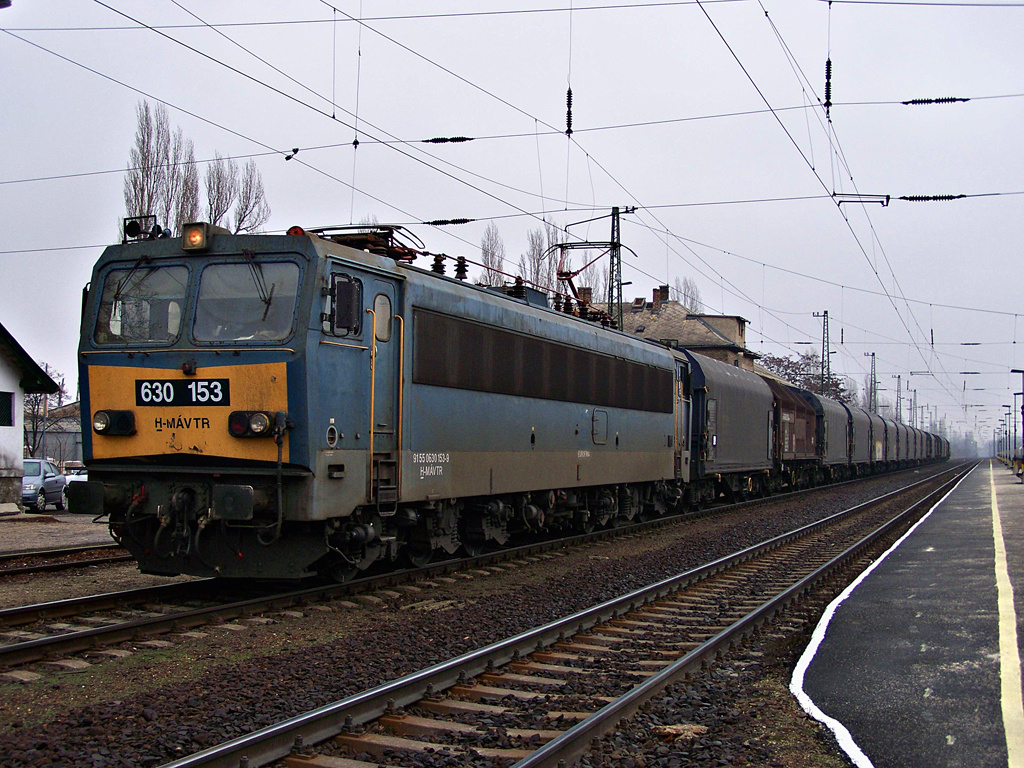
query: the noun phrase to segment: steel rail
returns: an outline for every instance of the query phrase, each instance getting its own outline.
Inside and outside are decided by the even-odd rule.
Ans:
[[[110,557],[81,560],[72,562],[54,562],[31,566],[25,566],[9,568],[0,568],[0,578],[33,574],[55,572],[80,568],[96,567],[124,562],[135,561],[131,555],[117,555]]]
[[[166,599],[177,599],[183,596],[188,597],[191,591],[199,589],[201,585],[215,583],[213,579],[202,579],[185,582],[139,588],[120,592],[112,592],[0,609],[0,627],[18,626],[46,619],[63,618],[89,612],[115,609],[123,607],[127,604]]]
[[[496,643],[249,734],[165,764],[161,768],[233,768],[264,765],[289,755],[298,746],[324,741],[349,727],[373,720],[396,707],[404,707],[506,663],[650,603],[694,583],[896,497],[935,479],[931,477],[717,560]],[[668,667],[680,675],[733,642],[739,633],[759,625],[784,607],[798,594],[809,589],[812,582],[808,576]],[[546,756],[553,750],[564,755],[536,765],[556,765],[567,754],[579,754],[568,734],[584,739],[585,743],[639,707],[639,700],[629,694],[625,704],[610,704],[541,750]],[[649,691],[656,680],[663,689],[669,679],[666,670],[637,687]],[[851,555],[852,547],[833,560],[845,562]],[[814,573],[825,573],[826,565]],[[521,761],[517,766],[535,765]]]
[[[0,564],[11,561],[29,558],[51,558],[75,555],[90,552],[106,550],[124,550],[114,542],[109,544],[98,544],[61,548],[45,548],[41,549],[12,551],[0,553]]]
[[[214,617],[233,619],[267,610],[280,610],[313,600],[323,601],[365,593],[414,580],[448,573],[465,567],[479,567],[595,541],[633,534],[709,515],[721,513],[835,487],[822,486],[776,497],[760,498],[699,511],[694,511],[538,542],[464,558],[456,558],[429,564],[425,567],[393,571],[344,583],[319,584],[238,601],[219,602],[191,610],[74,631],[0,646],[0,666],[14,667],[48,658],[77,653],[106,645],[190,629],[207,623]],[[135,589],[122,593],[110,593],[0,610],[0,627],[24,625],[45,619],[66,618],[83,613],[121,608],[126,604],[157,600],[212,599],[216,597],[202,590],[226,590],[230,582],[215,578]],[[929,480],[930,476],[893,493],[899,493]]]
[[[430,564],[422,568],[401,570],[344,583],[319,584],[237,601],[222,602],[186,611],[64,633],[0,646],[0,666],[12,667],[65,654],[77,653],[103,645],[193,628],[209,622],[214,616],[231,619],[268,610],[280,610],[313,600],[328,600],[370,592],[409,581],[447,573],[466,567],[478,567],[565,548],[572,545],[614,536],[627,535],[672,522],[674,518],[661,518],[649,522],[530,544],[466,558],[457,558]],[[45,619],[65,618],[83,613],[121,608],[126,604],[157,600],[210,599],[214,596],[202,590],[224,591],[231,582],[215,579],[200,579],[191,581],[22,606],[0,609],[0,627],[25,625]]]
[[[24,566],[8,567],[0,566],[0,578],[41,573],[53,572],[113,564],[125,562],[134,562],[134,557],[126,553],[116,554],[106,557],[72,560],[53,561]]]
[[[541,747],[528,757],[515,763],[511,768],[556,768],[560,765],[571,765],[588,750],[592,740],[604,737],[615,729],[619,722],[634,715],[644,703],[666,688],[739,643],[748,635],[783,611],[803,594],[809,592],[819,583],[861,556],[866,550],[916,514],[924,507],[931,507],[949,493],[969,470],[965,470],[952,478],[925,498],[917,502],[800,580],[641,684]]]

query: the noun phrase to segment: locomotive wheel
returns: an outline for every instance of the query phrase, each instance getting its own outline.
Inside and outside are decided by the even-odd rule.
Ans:
[[[423,510],[416,525],[407,531],[401,550],[411,565],[416,568],[422,568],[437,556],[441,557],[454,555],[460,545],[460,525],[461,510],[457,503],[446,503],[433,510]]]
[[[619,497],[619,511],[615,521],[615,526],[625,526],[630,524],[638,514],[640,505],[639,494],[635,488],[628,488],[621,491]]]
[[[435,550],[430,545],[423,542],[409,542],[403,549],[405,555],[410,564],[415,568],[422,568],[428,565],[433,558]]]
[[[462,544],[462,549],[466,556],[471,557],[475,557],[479,555],[484,551],[484,547],[482,543],[474,543],[463,541]]]
[[[583,533],[589,534],[595,530],[595,523],[594,516],[587,510],[582,510],[576,514],[575,527]]]
[[[332,580],[339,583],[345,583],[352,580],[359,573],[359,569],[357,565],[343,562],[339,562],[329,569],[329,575]]]

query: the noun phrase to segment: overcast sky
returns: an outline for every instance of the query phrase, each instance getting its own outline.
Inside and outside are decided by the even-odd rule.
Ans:
[[[103,246],[115,241],[124,208],[122,183],[141,99],[165,103],[203,161],[219,154],[258,162],[273,213],[266,230],[345,224],[371,216],[409,226],[431,250],[478,259],[482,229],[493,219],[501,231],[512,272],[532,230],[545,219],[561,226],[608,214],[612,206],[639,206],[622,224],[624,287],[627,300],[685,276],[697,282],[708,312],[748,318],[748,347],[762,354],[795,354],[821,348],[821,311],[829,311],[833,370],[863,383],[874,351],[882,399],[895,401],[896,375],[958,432],[976,430],[984,442],[1020,387],[1024,330],[1020,246],[1024,197],[1024,3],[822,2],[815,0],[660,2],[537,0],[526,3],[401,0],[200,3],[195,0],[80,2],[14,0],[0,15],[0,143],[0,320],[35,359],[55,365],[74,394],[80,293]],[[608,240],[606,218],[569,228],[573,237]],[[825,62],[832,60],[831,123],[825,115]],[[467,144],[424,144],[423,138],[473,136]],[[566,137],[566,89],[573,91],[573,135]],[[438,228],[420,221],[473,218],[469,225]],[[900,196],[966,195],[952,201],[914,202]],[[970,101],[922,105],[901,102],[951,97]]]

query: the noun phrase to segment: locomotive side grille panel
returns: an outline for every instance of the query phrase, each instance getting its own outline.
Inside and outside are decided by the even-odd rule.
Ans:
[[[441,326],[439,316],[435,315],[418,313],[416,317],[416,328],[417,336],[421,341],[417,345],[414,366],[414,380],[438,386],[454,386],[457,379],[455,370],[459,360],[449,347],[457,348],[453,339],[445,337],[444,330]]]
[[[614,382],[615,392],[620,396],[625,398],[628,403],[634,396],[632,388],[633,378],[629,376],[629,372],[627,366],[613,366],[612,372],[614,377]]]
[[[672,371],[590,352],[585,350],[423,310],[415,310],[414,317],[413,379],[414,383],[499,394],[596,405],[660,413],[672,413]]]
[[[611,358],[603,357],[592,358],[595,364],[595,377],[593,383],[593,387],[596,401],[603,404],[618,400],[612,396],[613,374],[613,366],[614,362]]]
[[[521,366],[517,372],[516,362],[521,361],[522,351],[522,338],[513,336],[511,349],[505,349],[491,344],[485,358],[490,360],[491,366],[489,371],[490,381],[489,391],[505,394],[512,394],[522,389],[522,383],[517,374],[521,373]]]
[[[539,392],[543,390],[545,379],[549,378],[545,372],[547,361],[544,355],[544,346],[538,339],[522,338],[522,360],[523,390],[530,392]]]

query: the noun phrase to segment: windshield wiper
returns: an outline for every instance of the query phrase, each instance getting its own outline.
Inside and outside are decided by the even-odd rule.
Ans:
[[[118,283],[114,293],[112,301],[116,302],[120,300],[129,281],[137,270],[149,259],[149,255],[143,254],[136,261],[126,274]],[[157,267],[153,267],[143,276],[143,280],[155,271]]]
[[[242,253],[247,260],[248,266],[260,301],[265,304],[265,309],[260,321],[265,321],[270,309],[276,284],[271,284],[269,291],[267,290],[261,265],[255,260],[251,251],[243,250]]]

